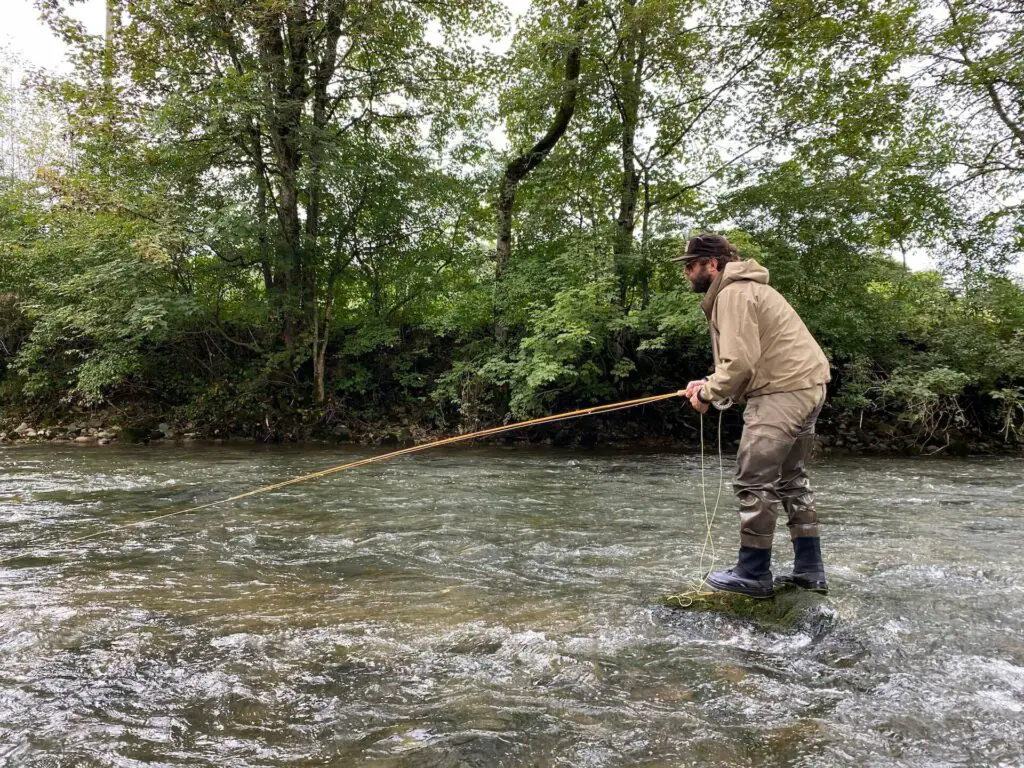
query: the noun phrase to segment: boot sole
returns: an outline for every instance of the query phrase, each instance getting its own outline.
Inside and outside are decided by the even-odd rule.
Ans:
[[[706,583],[711,586],[717,591],[743,595],[751,598],[761,600],[774,598],[774,590],[767,593],[761,592],[756,593],[720,584],[709,578]]]
[[[822,595],[828,595],[828,590],[827,586],[822,588],[805,586],[796,581],[791,578],[786,579],[778,579],[774,581],[774,587],[777,588],[795,587],[807,591]]]

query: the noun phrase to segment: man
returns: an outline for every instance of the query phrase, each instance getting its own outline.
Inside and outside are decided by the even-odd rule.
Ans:
[[[753,260],[740,261],[735,247],[726,238],[712,234],[702,234],[689,240],[684,253],[672,260],[684,263],[686,276],[696,292],[706,294],[701,306],[709,322],[715,367],[711,377],[689,383],[686,392],[694,409],[703,414],[714,400],[745,400],[744,427],[738,451],[734,487],[740,505],[740,552],[735,568],[710,573],[706,582],[715,589],[764,598],[774,594],[770,560],[779,502],[786,513],[795,556],[793,575],[779,577],[774,583],[790,583],[825,594],[827,589],[814,496],[805,469],[814,441],[815,423],[825,399],[825,384],[831,379],[828,360],[796,312],[776,290],[768,285],[769,272]]]

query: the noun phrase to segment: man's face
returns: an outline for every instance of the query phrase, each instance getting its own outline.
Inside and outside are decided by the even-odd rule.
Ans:
[[[710,259],[701,259],[689,263],[685,265],[685,271],[686,277],[691,284],[695,292],[700,293],[707,293],[714,279],[710,269]]]

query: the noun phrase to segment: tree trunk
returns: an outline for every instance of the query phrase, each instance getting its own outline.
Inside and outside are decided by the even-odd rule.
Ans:
[[[507,166],[498,196],[498,213],[495,261],[496,268],[495,335],[500,344],[504,345],[507,340],[507,329],[501,316],[501,283],[511,255],[513,212],[518,185],[530,172],[540,165],[565,133],[575,110],[581,57],[581,45],[580,34],[583,23],[581,11],[587,4],[588,0],[576,0],[573,27],[577,35],[575,44],[566,55],[565,74],[560,103],[548,131],[530,150],[511,161]]]
[[[312,84],[313,107],[312,111],[314,135],[309,147],[310,168],[306,217],[306,247],[310,254],[318,254],[322,191],[321,149],[328,123],[329,85],[337,63],[337,45],[340,38],[342,21],[335,4],[328,9],[325,27],[325,39],[322,55],[316,66]],[[319,277],[314,269],[310,268],[308,278],[312,297],[313,355],[316,403],[321,406],[325,400],[325,363],[334,299],[335,268],[332,262],[323,298],[324,308],[321,326],[317,285]]]
[[[106,0],[105,13],[105,32],[102,70],[103,82],[103,101],[105,112],[105,119],[108,126],[114,122],[115,108],[114,76],[117,70],[115,43],[120,21],[120,0]]]
[[[108,99],[112,97],[112,82],[115,66],[114,38],[119,21],[120,13],[119,0],[106,0],[105,27],[105,40],[103,74],[104,84]]]
[[[277,214],[281,235],[273,282],[281,321],[281,339],[292,358],[306,324],[304,315],[309,302],[305,294],[308,288],[304,265],[301,231],[299,176],[304,159],[301,143],[302,117],[308,94],[307,81],[309,24],[303,3],[295,2],[282,13],[269,13],[259,36],[260,60],[268,91],[268,123],[271,149],[278,177]]]
[[[620,307],[626,308],[627,297],[634,271],[632,267],[633,251],[633,235],[635,227],[636,208],[639,185],[639,178],[636,172],[634,155],[636,124],[636,113],[623,117],[621,143],[622,168],[623,169],[619,208],[616,224],[613,251],[615,273],[618,285],[618,301]]]
[[[322,327],[323,329],[322,336],[319,340],[319,349],[314,344],[314,374],[316,390],[316,402],[321,405],[325,402],[326,355],[328,347],[331,321],[334,303],[333,278],[328,285],[327,295],[325,299],[325,309]]]
[[[640,271],[641,309],[647,309],[650,299],[650,285],[652,268],[649,255],[651,200],[650,193],[650,180],[646,168],[643,172],[643,200],[640,251]]]
[[[620,144],[622,168],[622,180],[613,247],[613,259],[618,288],[618,300],[620,308],[627,309],[628,293],[634,278],[633,238],[636,220],[636,210],[640,180],[636,167],[635,142],[638,125],[646,42],[643,30],[631,30],[623,44],[619,63],[620,79],[617,102],[621,127]],[[629,0],[629,6],[635,5],[635,0]]]

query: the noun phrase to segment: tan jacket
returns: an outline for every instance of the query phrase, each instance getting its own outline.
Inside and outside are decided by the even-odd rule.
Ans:
[[[705,400],[731,398],[736,400],[780,392],[787,392],[810,388],[830,381],[830,370],[827,358],[794,309],[776,290],[768,285],[769,271],[753,260],[728,263],[725,269],[712,284],[702,303],[702,308],[709,321],[716,370],[700,393]]]

